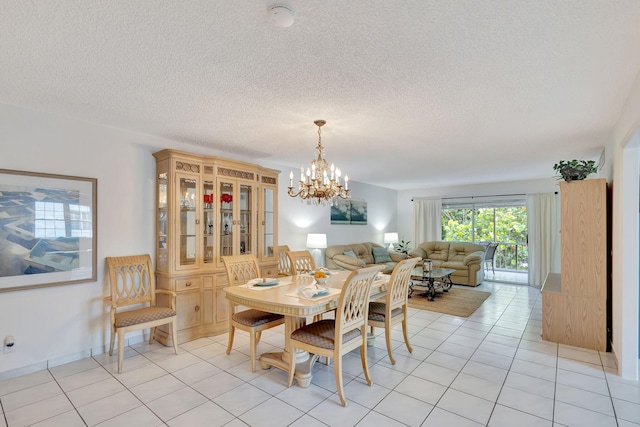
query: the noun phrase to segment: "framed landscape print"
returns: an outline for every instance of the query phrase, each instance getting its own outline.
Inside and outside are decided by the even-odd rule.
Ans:
[[[330,213],[331,217],[330,220],[331,224],[342,224],[367,225],[367,203],[358,201],[341,201],[331,207]]]
[[[97,271],[96,231],[97,227],[96,197],[97,185],[96,179],[0,169],[0,292],[57,285],[96,281]]]
[[[367,203],[358,201],[351,201],[350,206],[350,223],[357,225],[367,225]]]
[[[343,202],[338,202],[330,207],[330,220],[331,224],[350,224],[350,201],[345,201]]]

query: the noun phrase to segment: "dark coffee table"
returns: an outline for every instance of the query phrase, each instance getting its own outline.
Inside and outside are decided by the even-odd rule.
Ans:
[[[429,300],[433,301],[437,289],[442,289],[445,293],[452,287],[453,283],[450,276],[456,269],[440,268],[434,268],[429,271],[424,270],[423,266],[419,266],[414,268],[411,274],[408,297],[411,298],[415,287],[426,289],[426,295]]]

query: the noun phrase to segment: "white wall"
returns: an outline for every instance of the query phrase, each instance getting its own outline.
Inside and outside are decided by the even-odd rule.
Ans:
[[[638,230],[638,211],[639,197],[638,193],[640,132],[640,75],[639,75],[622,110],[618,121],[611,136],[611,144],[606,156],[614,158],[612,176],[613,195],[612,218],[612,310],[613,314],[612,335],[612,349],[616,357],[619,373],[622,377],[636,380],[640,378],[639,322],[640,298],[638,263],[640,252]]]
[[[41,369],[71,360],[103,352],[109,338],[106,306],[102,299],[110,293],[102,277],[105,256],[154,252],[155,161],[151,153],[167,147],[196,153],[229,157],[228,154],[154,137],[4,105],[0,105],[0,169],[8,169],[97,178],[98,234],[98,282],[0,293],[0,341],[12,334],[16,340],[16,352],[6,354],[0,353],[0,380],[6,377]],[[382,232],[395,227],[395,191],[350,181],[354,199],[368,202],[368,226],[338,226],[329,224],[329,208],[302,205],[286,195],[289,167],[259,163],[282,170],[279,203],[281,215],[279,223],[280,241],[294,248],[305,248],[307,232],[327,233],[329,244],[365,241],[382,241]],[[133,332],[127,336],[134,341],[141,338]]]
[[[98,259],[98,282],[0,293],[0,340],[12,334],[16,341],[16,352],[0,355],[0,380],[7,371],[44,369],[48,360],[56,363],[88,355],[91,351],[100,352],[109,339],[106,313],[103,298],[109,294],[103,280],[104,256],[154,252],[154,222],[155,172],[155,162],[151,153],[168,145],[162,139],[7,106],[0,104],[0,141],[1,147],[0,168],[97,178],[98,235],[97,239]]]

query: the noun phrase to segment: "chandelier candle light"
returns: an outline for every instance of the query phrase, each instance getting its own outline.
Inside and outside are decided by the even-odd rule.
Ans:
[[[307,204],[322,205],[328,205],[332,206],[337,203],[338,199],[350,199],[350,192],[348,188],[348,176],[344,175],[344,188],[340,181],[342,174],[340,169],[331,164],[330,168],[324,157],[324,148],[321,142],[321,127],[327,122],[323,120],[317,120],[313,122],[318,126],[318,144],[315,151],[316,158],[311,163],[310,167],[306,169],[306,174],[303,165],[300,170],[300,178],[297,193],[293,187],[293,171],[289,174],[290,184],[288,188],[288,194],[292,197],[299,197],[303,200],[307,200]]]

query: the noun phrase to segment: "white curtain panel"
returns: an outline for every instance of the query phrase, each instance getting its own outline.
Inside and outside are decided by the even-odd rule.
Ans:
[[[529,285],[540,289],[547,275],[552,269],[554,254],[555,241],[558,235],[558,225],[559,223],[557,205],[557,195],[552,193],[546,194],[535,194],[527,195],[528,248],[529,262]]]
[[[441,214],[442,210],[442,200],[438,198],[436,199],[414,199],[414,229],[415,233],[414,238],[415,245],[428,241],[436,241],[441,240],[442,236]]]

